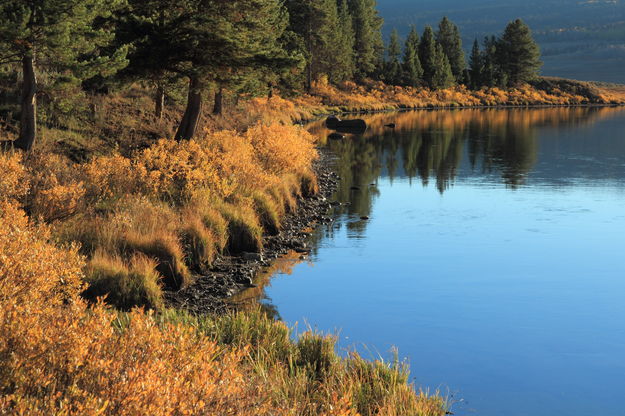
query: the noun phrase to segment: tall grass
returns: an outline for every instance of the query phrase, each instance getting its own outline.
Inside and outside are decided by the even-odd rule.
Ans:
[[[344,358],[336,354],[335,337],[307,331],[294,338],[293,330],[269,317],[260,308],[218,317],[196,317],[183,312],[170,310],[157,317],[162,326],[173,322],[192,326],[205,336],[224,347],[247,348],[243,361],[253,369],[254,374],[273,392],[273,399],[278,406],[292,405],[298,415],[314,415],[323,414],[342,399],[346,405],[345,414],[378,415],[443,415],[448,407],[447,402],[437,394],[431,395],[423,391],[416,392],[414,387],[408,383],[408,366],[396,360],[389,362],[381,360],[369,361],[353,353]]]

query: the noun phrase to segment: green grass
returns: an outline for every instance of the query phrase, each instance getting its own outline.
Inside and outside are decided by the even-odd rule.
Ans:
[[[391,362],[381,360],[369,361],[356,354],[343,357],[336,353],[336,337],[308,331],[296,337],[292,329],[266,315],[260,308],[219,316],[195,316],[179,310],[167,310],[155,316],[160,324],[183,323],[195,328],[198,334],[227,347],[246,348],[247,352],[244,359],[253,371],[273,392],[276,402],[300,403],[300,415],[318,415],[327,410],[324,406],[335,404],[338,396],[348,397],[351,401],[353,410],[364,416],[376,415],[415,416],[443,416],[449,408],[448,402],[439,395],[418,391],[408,382],[409,374],[408,366],[396,359]]]

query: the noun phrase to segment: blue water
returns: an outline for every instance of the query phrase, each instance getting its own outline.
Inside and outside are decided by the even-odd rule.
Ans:
[[[450,396],[456,415],[625,415],[625,109],[475,110],[406,113],[371,117],[367,134],[327,143],[337,156],[337,169],[342,179],[335,200],[352,204],[336,209],[334,225],[318,230],[311,241],[314,248],[309,261],[293,264],[290,273],[277,273],[265,289],[263,302],[273,307],[284,321],[340,334],[340,349],[355,348],[368,357],[389,357],[393,345],[409,362],[416,385]],[[328,132],[316,125],[311,130],[324,137]],[[395,131],[381,127],[387,122],[398,123]]]

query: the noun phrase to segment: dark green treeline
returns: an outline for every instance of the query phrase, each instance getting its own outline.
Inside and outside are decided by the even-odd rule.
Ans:
[[[4,0],[0,4],[0,114],[19,125],[19,136],[14,146],[28,151],[35,142],[39,122],[50,123],[66,114],[77,113],[77,96],[107,94],[138,82],[153,91],[155,118],[160,118],[168,102],[184,102],[185,109],[176,133],[177,140],[191,139],[195,133],[208,96],[214,99],[211,110],[216,114],[222,113],[225,96],[272,94],[278,88],[285,94],[310,89],[317,79],[338,85],[345,81],[362,81],[367,78],[383,80],[391,84],[443,88],[462,82],[474,87],[485,85],[512,85],[532,79],[539,67],[538,50],[527,27],[520,20],[510,24],[500,39],[490,39],[472,55],[467,69],[458,28],[444,17],[436,32],[427,26],[421,38],[414,27],[404,43],[394,31],[387,49],[380,33],[383,23],[374,0]]]
[[[533,39],[529,27],[519,19],[509,23],[501,37],[490,36],[485,38],[482,45],[475,39],[467,66],[459,28],[445,16],[440,22],[436,31],[431,26],[426,26],[420,38],[416,28],[412,27],[404,43],[403,56],[398,31],[392,30],[387,46],[383,64],[378,75],[381,80],[394,85],[417,87],[428,87],[432,89],[445,89],[457,84],[463,84],[474,89],[485,87],[499,87],[504,88],[513,87],[536,78],[541,65],[539,47]]]

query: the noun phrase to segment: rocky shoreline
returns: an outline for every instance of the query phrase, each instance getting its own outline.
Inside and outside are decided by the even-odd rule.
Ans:
[[[264,237],[263,249],[261,253],[245,253],[240,256],[219,256],[208,274],[197,277],[193,284],[177,292],[166,292],[165,297],[168,307],[186,310],[195,314],[224,313],[231,309],[227,299],[253,286],[253,280],[257,273],[270,266],[274,260],[291,251],[296,251],[305,256],[310,252],[307,241],[311,233],[307,230],[318,225],[330,223],[334,219],[328,214],[333,204],[329,199],[338,187],[339,178],[335,171],[335,156],[326,149],[320,148],[318,160],[312,165],[318,179],[319,193],[309,198],[299,197],[297,211],[288,214],[283,220],[282,229],[278,235]]]

